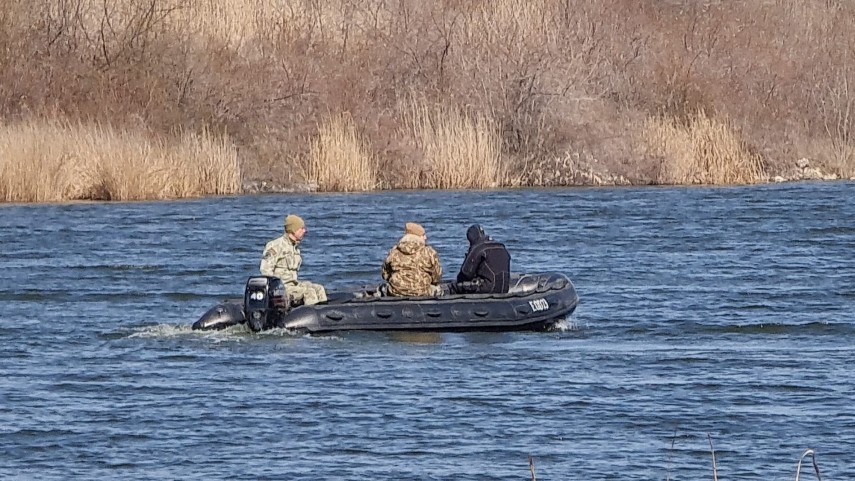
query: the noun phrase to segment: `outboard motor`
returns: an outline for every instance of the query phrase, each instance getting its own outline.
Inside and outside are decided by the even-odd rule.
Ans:
[[[246,284],[244,299],[244,312],[247,323],[251,330],[255,332],[273,327],[279,318],[289,307],[284,284],[279,278],[270,276],[255,276],[249,278]]]

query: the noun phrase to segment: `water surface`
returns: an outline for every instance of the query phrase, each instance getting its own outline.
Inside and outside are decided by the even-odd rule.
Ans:
[[[719,480],[793,479],[801,452],[813,447],[825,480],[855,478],[855,412],[852,407],[855,288],[855,183],[801,183],[737,188],[653,188],[530,190],[487,192],[401,192],[358,195],[266,195],[175,202],[2,206],[0,215],[0,479],[316,479],[481,480],[530,479],[528,456],[533,456],[538,479],[643,480],[713,479],[710,440],[715,450]],[[467,225],[476,221],[511,250],[515,271],[558,270],[575,282],[582,301],[564,331],[548,333],[397,334],[351,333],[312,337],[277,330],[254,335],[240,328],[219,332],[192,332],[189,325],[220,298],[240,296],[245,278],[256,273],[263,243],[279,234],[286,213],[299,212],[308,222],[302,276],[333,288],[379,281],[379,265],[408,220],[422,222],[450,277],[465,255]]]

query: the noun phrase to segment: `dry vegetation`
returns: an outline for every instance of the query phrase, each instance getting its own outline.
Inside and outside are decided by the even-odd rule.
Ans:
[[[752,153],[727,122],[709,118],[703,110],[698,110],[683,123],[672,117],[658,118],[651,118],[646,129],[642,133],[644,142],[655,149],[655,154],[661,161],[657,177],[662,182],[673,184],[745,184],[756,183],[764,180],[762,160],[759,155]]]
[[[319,189],[326,191],[339,191],[348,192],[373,190],[377,185],[377,167],[372,153],[356,131],[354,124],[349,116],[341,115],[333,118],[319,128],[318,136],[312,143],[310,153],[309,177]]]
[[[0,0],[0,133],[5,143],[0,155],[0,181],[6,201],[186,196],[239,191],[240,183],[263,180],[285,186],[315,184],[319,189],[358,190],[377,188],[457,188],[609,182],[619,178],[632,183],[757,182],[778,175],[794,177],[800,158],[831,175],[855,177],[855,4],[838,0],[778,0],[723,2],[640,0],[502,0],[491,1],[277,0]],[[175,187],[148,180],[164,170],[156,158],[169,158]],[[25,131],[38,140],[39,151],[7,144]],[[102,160],[96,162],[72,149],[88,141]],[[108,176],[105,158],[129,163]],[[227,160],[236,154],[239,169]]]
[[[407,132],[403,135],[412,135],[422,161],[418,164],[420,169],[411,176],[407,187],[414,188],[448,189],[459,188],[481,189],[494,188],[501,184],[502,176],[500,161],[500,147],[501,141],[499,131],[492,119],[482,116],[472,118],[452,107],[438,107],[432,108],[422,103],[415,102],[410,107],[410,117],[406,119]]]
[[[117,131],[110,127],[95,125],[32,121],[18,124],[0,124],[0,202],[55,202],[67,200],[136,200],[193,197],[205,195],[232,194],[239,191],[241,185],[236,150],[226,137],[213,138],[204,131],[199,134],[184,134],[168,141],[156,141],[129,130]]]

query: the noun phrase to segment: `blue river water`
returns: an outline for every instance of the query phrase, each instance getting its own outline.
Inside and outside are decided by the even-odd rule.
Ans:
[[[530,479],[529,455],[538,480],[750,480],[793,479],[803,451],[813,448],[823,479],[855,479],[855,317],[855,184],[843,182],[708,188],[627,188],[450,192],[399,192],[345,195],[265,195],[169,202],[0,205],[0,479],[247,480],[489,480]],[[220,299],[240,296],[246,277],[256,274],[263,244],[280,234],[285,213],[297,212],[307,220],[302,276],[333,288],[379,282],[380,263],[408,220],[423,223],[449,277],[454,276],[466,250],[465,229],[475,221],[510,248],[515,272],[563,271],[575,282],[581,305],[560,331],[545,333],[396,334],[359,332],[311,337],[278,330],[253,334],[239,327],[219,332],[193,332],[189,325]],[[801,479],[816,479],[806,460]]]

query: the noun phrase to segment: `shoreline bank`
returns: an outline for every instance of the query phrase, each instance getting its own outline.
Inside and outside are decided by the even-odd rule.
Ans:
[[[567,183],[553,183],[497,187],[497,189],[532,188],[619,187],[672,187],[687,186],[706,187],[741,185],[762,185],[811,181],[825,182],[846,181],[855,181],[855,176],[847,178],[823,171],[819,168],[813,167],[807,159],[800,159],[794,163],[790,172],[768,175],[761,181],[751,184],[667,184],[642,181],[634,181],[618,174],[586,172],[577,172],[573,175],[582,181]],[[333,191],[321,191],[316,183],[296,183],[287,185],[270,180],[250,180],[243,182],[241,195],[288,193],[346,193]],[[446,189],[417,189],[379,188],[366,192],[377,192],[411,190],[419,191],[442,190]],[[459,189],[463,190],[478,190],[476,189]]]

